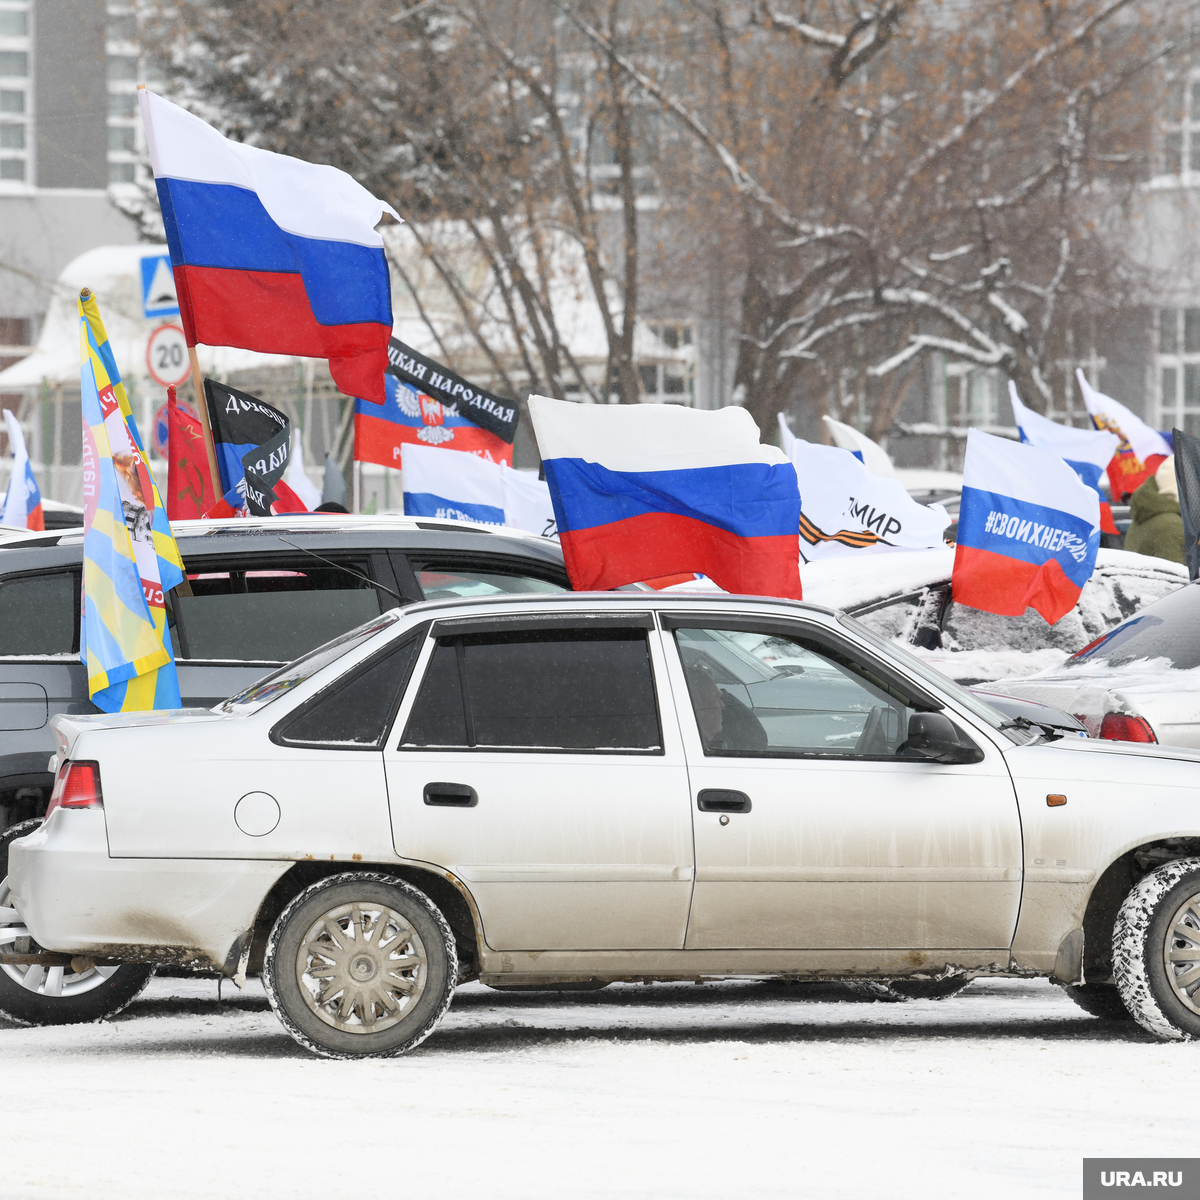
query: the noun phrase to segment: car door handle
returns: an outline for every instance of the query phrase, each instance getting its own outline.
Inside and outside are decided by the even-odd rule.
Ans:
[[[751,811],[752,805],[749,796],[740,791],[720,789],[704,789],[698,793],[697,804],[700,811],[730,813],[747,813]]]
[[[430,806],[476,807],[478,803],[477,792],[471,786],[446,782],[426,783],[424,790],[424,804]]]

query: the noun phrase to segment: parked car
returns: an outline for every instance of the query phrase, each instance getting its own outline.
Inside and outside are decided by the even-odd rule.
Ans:
[[[558,544],[517,531],[428,519],[301,515],[257,520],[175,522],[175,530],[189,581],[168,595],[170,627],[184,705],[208,707],[249,685],[266,673],[391,607],[446,596],[565,590],[569,587]],[[79,659],[79,620],[83,534],[78,532],[27,535],[0,546],[0,828],[44,813],[54,779],[46,764],[55,747],[48,721],[55,713],[92,713],[84,666]]]
[[[1093,576],[1086,585],[1074,610],[1051,626],[1032,608],[1019,617],[990,614],[955,603],[950,589],[955,549],[949,547],[924,551],[871,556],[871,561],[828,560],[802,568],[805,598],[853,613],[881,635],[903,641],[940,670],[967,686],[1034,673],[1062,664],[1066,658],[1141,609],[1188,583],[1186,568],[1172,562],[1116,550],[1099,550]]]
[[[1081,720],[1095,736],[1165,744],[1200,749],[1200,587],[1195,583],[1179,588],[1086,645],[1057,668],[1020,680],[1005,680],[993,686],[1007,694],[1067,708]]]
[[[330,1058],[403,1053],[432,1033],[462,979],[524,984],[749,976],[941,981],[991,975],[1050,976],[1091,1011],[1127,1011],[1159,1038],[1198,1036],[1200,912],[1200,754],[1066,737],[1014,722],[855,619],[811,605],[744,597],[638,594],[449,598],[384,612],[209,710],[54,718],[58,770],[50,814],[35,831],[12,842],[0,913],[1,962],[45,973],[167,962],[207,966],[239,980],[259,957],[270,1004],[296,1041]],[[0,975],[0,1011],[40,1021],[53,1004]],[[97,988],[89,1013],[113,1012],[129,993]]]
[[[999,616],[955,604],[952,597],[953,546],[922,551],[840,558],[804,564],[800,570],[806,600],[851,613],[884,637],[894,639],[952,679],[974,689],[1012,716],[1050,723],[1065,730],[1090,732],[1091,736],[1111,736],[1112,725],[1101,735],[1099,722],[1086,727],[1050,693],[1011,689],[1006,681],[1061,665],[1069,655],[1145,606],[1180,588],[1187,580],[1186,569],[1178,564],[1119,551],[1100,550],[1094,575],[1084,589],[1075,610],[1051,627],[1032,608],[1021,617]],[[671,586],[672,593],[721,593],[709,579]],[[1040,699],[1045,707],[1036,711],[1019,705]],[[1006,680],[1000,696],[990,681]]]

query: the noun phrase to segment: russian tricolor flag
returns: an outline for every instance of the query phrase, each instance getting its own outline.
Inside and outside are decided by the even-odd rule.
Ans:
[[[229,346],[270,353],[326,358],[340,392],[382,404],[392,317],[389,275],[382,239],[375,229],[385,211],[400,219],[390,206],[375,198],[346,173],[226,139],[200,119],[142,87],[140,101],[187,343]]]
[[[40,531],[44,530],[44,517],[40,492],[27,453],[22,430],[12,410],[4,409],[3,414],[13,460],[12,470],[0,515],[0,523],[21,528]]]
[[[1119,533],[1112,516],[1111,508],[1100,487],[1101,474],[1107,469],[1121,442],[1120,436],[1106,430],[1082,429],[1062,425],[1026,408],[1020,400],[1015,384],[1009,380],[1009,393],[1015,421],[1021,434],[1021,441],[1049,450],[1059,455],[1073,469],[1083,482],[1094,489],[1100,499],[1101,532],[1112,534]]]
[[[1013,442],[971,429],[968,435],[953,582],[954,602],[1001,615],[1021,615],[1031,606],[1051,625],[1074,608],[1094,568],[1100,537],[1098,496],[1057,453],[1031,444]]]
[[[581,405],[531,395],[529,405],[571,584],[577,590],[604,590],[634,582],[687,572],[703,573],[728,592],[800,599],[799,558],[800,497],[795,469],[778,448],[760,445],[758,429],[747,410],[735,407],[703,412],[672,405]]]

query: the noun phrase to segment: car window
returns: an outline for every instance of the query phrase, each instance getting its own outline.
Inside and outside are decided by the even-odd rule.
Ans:
[[[608,627],[600,629],[519,631],[439,639],[401,743],[409,748],[461,746],[509,750],[536,749],[557,751],[662,753],[661,733],[646,630]]]
[[[458,597],[487,596],[502,594],[559,593],[569,590],[564,584],[522,573],[517,568],[510,572],[498,570],[449,569],[431,566],[418,568],[414,563],[415,572],[425,600],[434,600]]]
[[[1177,669],[1188,669],[1200,666],[1200,586],[1191,583],[1164,597],[1083,648],[1065,663],[1069,667],[1093,665],[1102,660],[1114,668],[1139,660],[1164,660]]]
[[[895,756],[906,743],[909,718],[917,707],[849,656],[801,636],[716,628],[680,628],[674,631],[699,732],[706,756]]]
[[[420,636],[410,636],[391,648],[380,658],[350,673],[349,677],[337,682],[271,732],[273,741],[290,746],[345,750],[379,749],[396,710],[399,697],[406,684],[421,643]]]
[[[26,656],[67,655],[78,653],[79,600],[78,575],[70,571],[59,571],[0,580],[0,656]]]
[[[229,712],[257,710],[300,685],[309,678],[399,619],[402,615],[398,609],[392,609],[373,620],[349,631],[257,681],[252,685],[216,706],[217,711]]]
[[[455,640],[446,639],[437,642],[405,731],[403,741],[407,745],[431,748],[450,747],[465,747],[469,745],[458,655],[458,646]]]
[[[171,598],[172,633],[177,656],[182,660],[288,662],[381,613],[379,594],[372,583],[356,576],[369,574],[366,561],[346,563],[357,575],[328,565],[279,563],[257,558],[255,569],[239,569],[239,565],[206,564],[187,573],[191,596],[176,589]]]

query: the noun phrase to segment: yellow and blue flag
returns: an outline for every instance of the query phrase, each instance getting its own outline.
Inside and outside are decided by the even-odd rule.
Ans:
[[[85,522],[81,655],[87,664],[89,693],[96,706],[107,712],[173,708],[181,706],[177,675],[167,627],[165,595],[185,578],[181,558],[149,466],[94,295],[86,288],[79,297]]]

